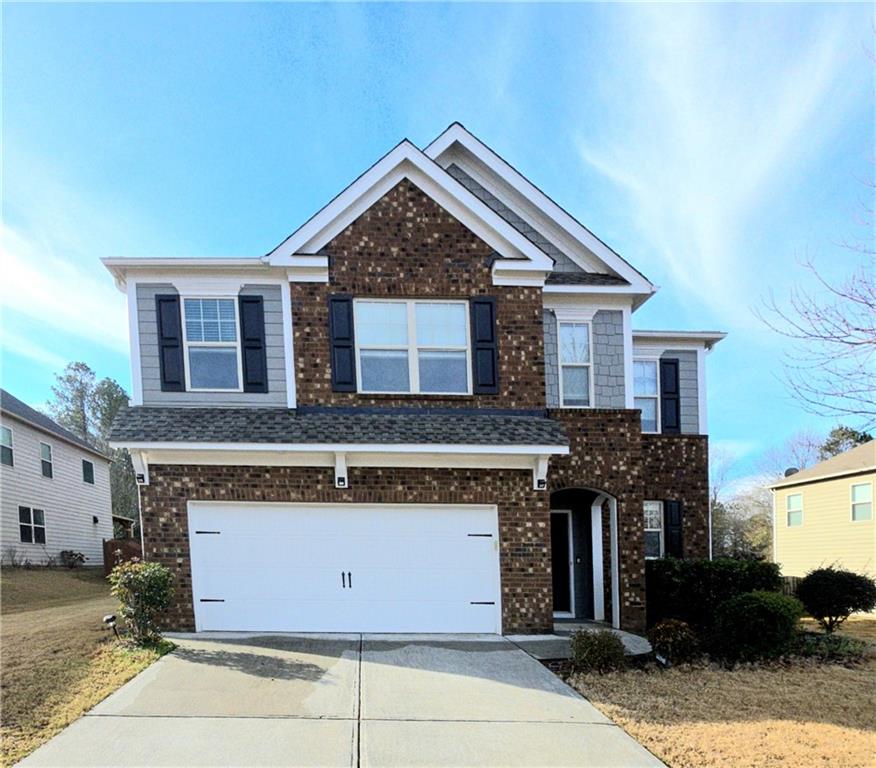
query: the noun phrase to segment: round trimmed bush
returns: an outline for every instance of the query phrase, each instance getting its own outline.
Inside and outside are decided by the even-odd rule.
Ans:
[[[688,624],[682,621],[673,619],[666,619],[653,627],[647,632],[647,637],[655,653],[670,663],[675,664],[693,660],[699,655],[699,640]]]
[[[736,596],[718,606],[716,613],[711,645],[716,655],[731,661],[775,658],[790,652],[798,622],[803,612],[803,607],[797,599],[773,592],[758,591]]]
[[[609,630],[602,629],[594,631],[579,630],[571,637],[571,660],[573,671],[578,672],[588,672],[592,671],[603,672],[624,668],[625,664],[625,653],[623,644],[620,638]]]
[[[872,611],[876,605],[876,582],[867,576],[849,571],[828,567],[813,570],[798,583],[796,594],[808,613],[819,622],[826,633],[831,633],[853,613]]]

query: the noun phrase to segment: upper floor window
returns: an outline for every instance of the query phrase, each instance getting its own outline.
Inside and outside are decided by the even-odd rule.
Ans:
[[[863,521],[872,519],[872,506],[873,484],[869,483],[852,484],[851,489],[851,515],[852,521]]]
[[[43,476],[51,479],[53,476],[53,467],[52,448],[49,444],[41,442],[40,447],[41,471]]]
[[[593,402],[592,392],[593,380],[591,369],[591,335],[589,322],[559,322],[559,360],[561,405],[565,407],[590,407]]]
[[[13,466],[13,438],[12,431],[9,427],[2,426],[0,429],[0,463],[9,466]]]
[[[789,494],[786,499],[787,526],[791,527],[796,526],[801,526],[803,523],[803,497],[799,492],[794,494]]]
[[[375,393],[467,394],[471,392],[469,351],[468,302],[385,300],[355,300],[354,305],[355,320],[357,377],[362,392]]]
[[[46,540],[45,519],[43,510],[23,506],[19,506],[19,515],[20,541],[23,543],[46,544]]]
[[[186,389],[193,391],[241,391],[241,364],[238,334],[237,300],[230,298],[187,298],[183,299],[184,309],[184,342],[186,357]]]
[[[641,427],[643,432],[655,433],[660,431],[658,365],[658,360],[635,360],[633,365],[634,369],[634,404],[636,408],[641,410]]]
[[[660,558],[665,554],[663,524],[664,518],[662,501],[644,501],[644,542],[646,558]]]
[[[93,462],[86,460],[82,460],[82,470],[83,482],[88,483],[93,485],[95,481],[94,478],[94,466]]]

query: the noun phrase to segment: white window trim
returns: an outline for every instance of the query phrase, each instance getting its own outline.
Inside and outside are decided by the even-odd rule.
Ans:
[[[229,295],[182,295],[181,317],[183,341],[186,392],[239,393],[243,392],[243,381],[241,339],[238,296]],[[234,305],[236,342],[207,342],[195,341],[189,342],[187,335],[187,326],[185,316],[185,301],[190,300],[218,300],[231,300]],[[214,348],[230,348],[234,346],[237,358],[238,387],[236,389],[230,388],[195,388],[191,386],[190,375],[189,349],[190,345],[197,348],[203,347]]]
[[[787,494],[785,498],[785,515],[786,527],[802,527],[804,523],[804,508],[803,493],[801,492]],[[798,511],[797,509],[791,510],[789,508],[789,499],[794,496],[800,496],[800,507]],[[800,524],[791,525],[789,515],[791,511],[800,512]]]
[[[644,434],[660,434],[662,429],[662,420],[660,390],[660,356],[636,355],[633,360],[633,406],[635,409],[635,399],[652,399],[656,401],[656,430],[653,431],[641,429]],[[657,391],[656,395],[638,395],[635,391],[635,362],[653,362],[656,367],[656,371]]]
[[[870,480],[865,482],[855,483],[850,483],[850,520],[854,523],[868,523],[873,521],[873,507],[874,501],[873,484]],[[869,518],[857,520],[854,517],[854,507],[855,505],[853,491],[855,487],[860,487],[863,486],[869,486],[871,490],[869,503],[871,510]],[[864,504],[868,502],[856,502],[859,504]]]
[[[560,408],[569,409],[595,409],[595,388],[593,335],[591,318],[575,318],[571,316],[565,316],[558,314],[556,318],[557,328],[557,352]],[[562,324],[583,325],[587,326],[589,363],[562,363],[562,352],[561,329]],[[589,405],[566,405],[564,400],[563,371],[564,367],[588,368]]]
[[[472,378],[470,314],[468,310],[468,300],[416,299],[389,299],[364,297],[360,299],[354,299],[354,329],[357,390],[359,394],[436,397],[465,397],[472,395]],[[414,307],[418,304],[454,304],[464,306],[466,346],[436,346],[428,345],[418,346],[416,339],[416,311]],[[356,327],[356,306],[361,303],[402,304],[406,306],[408,341],[406,345],[390,344],[371,344],[361,345]],[[466,356],[466,390],[462,392],[420,392],[418,351],[438,351],[457,352],[464,351]],[[406,351],[408,356],[409,391],[397,391],[367,390],[363,388],[362,380],[360,352],[366,350],[399,351]]]
[[[7,466],[14,467],[15,462],[14,457],[15,452],[14,445],[14,436],[12,427],[8,426],[4,424],[3,427],[9,431],[9,437],[10,441],[8,446],[4,445],[1,447],[5,447],[9,449],[12,455],[12,462],[9,466],[4,464],[1,466]]]
[[[646,560],[660,559],[665,556],[665,527],[664,506],[662,501],[658,500],[645,500],[643,503],[643,531],[648,532],[659,531],[660,537],[660,554],[656,556],[645,556]],[[661,524],[659,529],[644,527],[645,507],[648,504],[655,504],[659,506]]]
[[[48,543],[47,534],[47,528],[44,508],[36,508],[28,505],[18,504],[19,517],[18,521],[19,525],[19,543],[25,545],[29,545],[45,547]],[[20,530],[22,526],[28,526],[31,530],[31,542],[26,542],[21,540],[21,534]],[[29,524],[20,522],[20,510],[23,508],[29,510],[30,520]],[[43,513],[43,524],[39,525],[34,523],[34,509]],[[35,539],[35,529],[40,527],[43,531],[44,542],[37,542]]]
[[[93,486],[96,484],[96,481],[94,469],[94,462],[86,459],[82,459],[82,483]],[[86,463],[92,466],[92,481],[88,482],[85,478],[85,473],[84,468]]]
[[[40,467],[40,475],[45,479],[54,480],[54,462],[53,460],[54,456],[52,444],[41,441],[39,443],[40,449],[39,453]],[[42,465],[44,460],[51,466],[51,476],[47,476],[44,474]],[[47,460],[43,459],[42,454],[42,447],[45,446],[49,449],[49,459]]]

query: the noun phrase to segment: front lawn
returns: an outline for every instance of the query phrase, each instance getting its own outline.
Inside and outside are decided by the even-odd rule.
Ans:
[[[0,722],[0,764],[7,766],[21,759],[104,698],[160,656],[155,650],[131,650],[120,646],[102,624],[102,617],[117,608],[102,573],[89,569],[66,570],[54,569],[4,569],[0,570]]]
[[[668,670],[629,670],[607,674],[575,675],[570,682],[597,707],[672,768],[708,768],[721,766],[871,768],[876,754],[876,657],[861,664],[849,666],[801,662],[785,666],[742,667],[730,671],[716,666],[680,667]],[[876,620],[858,619],[849,621],[844,631],[872,641]]]

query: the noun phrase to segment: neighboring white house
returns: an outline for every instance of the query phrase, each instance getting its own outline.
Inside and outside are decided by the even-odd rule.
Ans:
[[[0,554],[5,565],[14,557],[20,562],[46,563],[53,559],[60,563],[59,552],[70,550],[85,554],[87,567],[103,565],[103,539],[113,539],[113,526],[110,484],[110,459],[66,429],[3,390],[0,390],[0,533]]]

